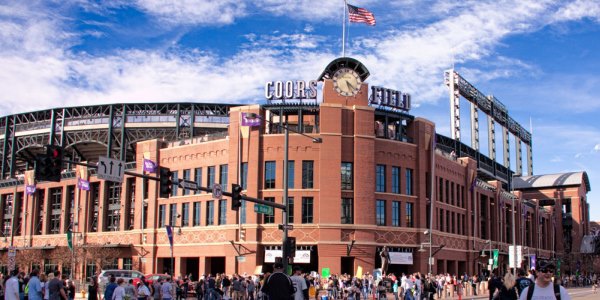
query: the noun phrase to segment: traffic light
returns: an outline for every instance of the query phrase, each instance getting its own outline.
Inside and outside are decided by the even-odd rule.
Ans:
[[[172,184],[173,186],[172,178],[173,174],[170,170],[169,168],[164,167],[160,167],[159,172],[159,196],[162,198],[169,198],[172,193]]]
[[[242,203],[241,202],[242,198],[241,194],[242,190],[243,190],[241,186],[237,184],[232,184],[232,198],[231,209],[233,210],[237,210],[241,207]]]
[[[288,257],[293,259],[295,257],[296,247],[296,238],[294,237],[287,237],[287,245],[286,245],[288,252],[287,250]]]
[[[59,146],[51,145],[46,145],[46,153],[38,155],[36,158],[35,173],[35,177],[40,180],[51,181],[56,182],[60,182],[62,169],[63,155],[63,148]]]

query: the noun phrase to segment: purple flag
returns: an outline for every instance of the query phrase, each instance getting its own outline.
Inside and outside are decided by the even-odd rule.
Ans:
[[[474,178],[471,184],[470,188],[470,192],[474,192],[473,191],[476,185],[477,181],[477,180],[478,179]]]
[[[536,269],[536,255],[531,255],[530,258],[530,268],[534,270]]]
[[[156,163],[149,159],[144,158],[143,163],[143,171],[145,171],[151,173],[156,173],[157,165]]]
[[[259,116],[257,116],[254,118],[248,118],[248,114],[244,112],[242,112],[242,120],[241,124],[242,126],[246,126],[253,127],[260,126],[261,122],[261,120]]]
[[[34,185],[26,185],[26,193],[27,195],[31,195],[35,193],[36,189],[36,186]]]
[[[90,191],[90,182],[84,179],[80,178],[78,178],[78,182],[77,185],[80,190]]]
[[[169,241],[172,250],[173,246],[173,235],[172,226],[168,225],[166,225],[166,230]]]

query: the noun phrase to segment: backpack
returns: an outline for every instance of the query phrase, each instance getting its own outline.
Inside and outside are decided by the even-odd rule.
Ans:
[[[560,287],[558,284],[553,284],[554,292],[554,293],[556,300],[561,300]],[[531,300],[533,295],[533,292],[535,287],[535,283],[531,285],[530,284],[527,295],[527,300]]]
[[[275,272],[270,275],[265,283],[265,285],[267,285],[271,278],[276,274],[280,274],[284,276],[285,276],[289,283],[289,287],[288,291],[290,291],[289,298],[291,300],[295,299],[295,297],[296,289],[291,280],[290,277],[283,273]]]

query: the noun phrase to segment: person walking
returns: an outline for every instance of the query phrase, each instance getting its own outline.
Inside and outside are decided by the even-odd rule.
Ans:
[[[137,299],[140,300],[150,300],[151,294],[151,293],[145,281],[146,280],[143,280],[139,282],[137,288]]]
[[[49,300],[68,300],[65,290],[63,282],[61,279],[61,275],[60,271],[56,270],[55,270],[53,274],[55,276],[49,281],[48,286],[49,296]]]
[[[89,281],[88,290],[88,300],[99,300],[100,298],[98,283],[95,277],[90,277],[88,281]]]
[[[116,282],[117,286],[114,290],[111,300],[124,300],[127,296],[126,294],[124,285],[125,281],[123,278],[118,278]],[[108,300],[110,299],[106,299],[104,300]]]
[[[14,270],[11,272],[11,276],[5,283],[5,300],[19,300],[19,282],[18,277],[19,273],[18,270]]]
[[[34,269],[30,274],[30,278],[28,282],[28,299],[31,300],[43,300],[43,291],[40,279],[38,278],[39,271],[38,269]]]
[[[159,278],[155,280],[152,284],[152,295],[154,300],[161,300],[162,297],[161,296],[162,278],[159,277]]]
[[[109,278],[109,283],[106,285],[104,293],[104,300],[111,300],[113,299],[113,295],[115,290],[118,286],[117,282],[116,284],[116,279],[112,274]]]
[[[169,300],[174,298],[175,294],[175,290],[171,282],[172,281],[172,277],[167,277],[164,282],[161,286],[161,299],[164,300]]]
[[[292,282],[295,289],[294,300],[308,300],[308,286],[306,285],[306,281],[302,275],[302,268],[299,266],[295,266],[294,269],[294,274],[290,278]]]
[[[537,300],[558,299],[559,296],[561,300],[571,300],[570,296],[567,292],[565,288],[552,282],[552,279],[555,269],[554,263],[547,261],[539,261],[540,268],[536,271],[537,277],[534,284],[524,289],[519,298],[519,300]]]
[[[520,296],[525,288],[535,283],[530,279],[526,277],[526,274],[524,269],[519,268],[517,271],[518,278],[516,280],[516,285],[519,296]]]
[[[518,300],[518,293],[516,285],[516,281],[513,274],[509,270],[505,275],[503,279],[502,285],[499,286],[495,295],[498,295],[493,299],[504,300]]]

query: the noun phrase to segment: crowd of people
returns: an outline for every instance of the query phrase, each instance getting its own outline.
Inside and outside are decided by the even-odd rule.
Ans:
[[[273,272],[260,275],[235,274],[231,276],[221,274],[200,276],[198,281],[192,282],[190,277],[174,279],[168,276],[149,282],[143,278],[137,282],[111,276],[106,284],[100,286],[97,276],[88,278],[87,290],[84,294],[88,300],[180,300],[193,296],[200,300],[307,300],[311,298],[320,299],[319,295],[325,295],[328,300],[388,299],[392,297],[396,300],[429,300],[469,296],[488,295],[490,300],[529,300],[544,299],[571,300],[564,287],[593,285],[595,293],[600,277],[596,274],[555,277],[555,266],[550,262],[540,262],[537,271],[517,269],[516,274],[510,271],[500,275],[496,269],[489,274],[453,276],[449,274],[425,275],[420,273],[408,274],[386,274],[382,277],[367,273],[359,277],[347,275],[332,275],[322,279],[317,272],[306,273],[299,267],[294,268],[292,276],[285,274],[280,263],[275,263]],[[76,293],[75,283],[57,270],[47,276],[35,269],[29,275],[14,270],[7,279],[0,274],[0,300],[74,300]]]

